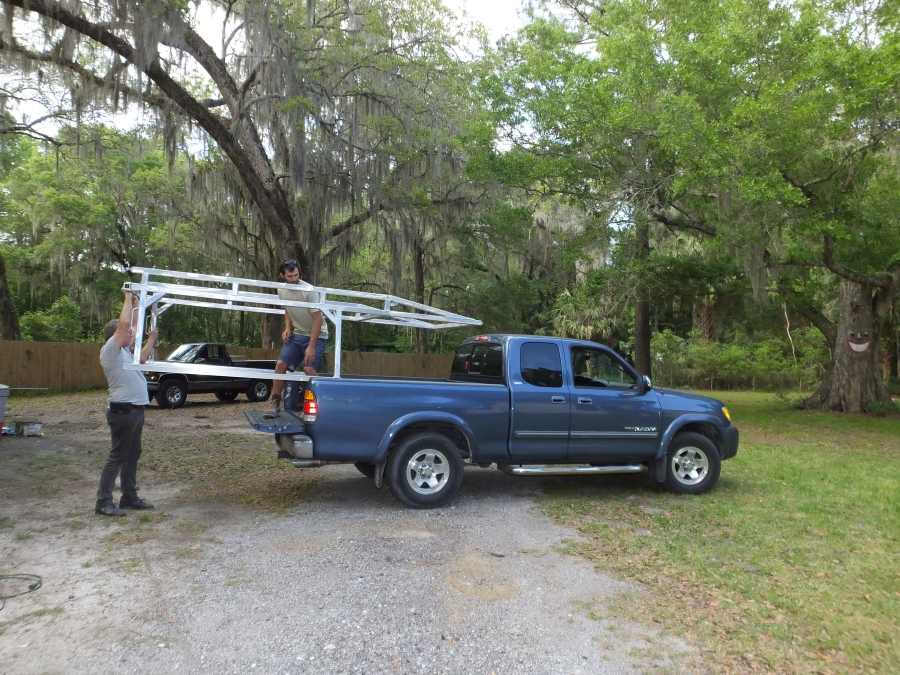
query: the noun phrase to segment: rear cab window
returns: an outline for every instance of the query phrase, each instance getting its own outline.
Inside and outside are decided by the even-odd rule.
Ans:
[[[520,367],[522,376],[525,382],[538,387],[557,388],[562,387],[563,382],[562,365],[558,348],[555,342],[526,342],[521,346],[520,361]]]
[[[503,349],[501,344],[496,342],[473,342],[463,344],[457,351],[452,362],[450,379],[456,381],[464,381],[486,383],[504,384],[503,359]]]

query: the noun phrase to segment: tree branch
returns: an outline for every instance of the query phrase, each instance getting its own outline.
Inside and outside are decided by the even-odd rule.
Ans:
[[[63,68],[77,75],[85,81],[99,88],[110,91],[114,89],[113,83],[90,70],[73,60],[64,58],[55,50],[43,53],[30,50],[15,42],[4,42],[0,37],[0,50],[6,51],[17,54],[37,63],[45,63]],[[141,100],[149,105],[163,109],[171,107],[167,98],[133,88],[123,84],[117,88],[136,100]],[[12,3],[21,6],[26,3]]]
[[[377,213],[384,210],[384,206],[380,204],[365,211],[353,215],[333,227],[328,234],[329,238],[337,237],[354,226],[362,223],[368,220]]]
[[[823,235],[823,262],[828,269],[835,274],[843,278],[857,283],[874,286],[886,289],[890,289],[892,282],[892,278],[890,274],[881,275],[877,276],[864,274],[855,270],[853,270],[837,262],[834,258],[834,244],[832,234],[827,233]]]
[[[158,59],[147,65],[138,65],[135,50],[126,40],[55,2],[48,0],[9,0],[9,4],[34,12],[56,21],[101,44],[142,70],[171,101],[180,108],[213,138],[227,157],[231,160],[251,198],[258,208],[264,221],[277,227],[284,233],[294,233],[293,219],[284,196],[277,184],[267,158],[264,163],[270,169],[267,176],[264,167],[259,166],[259,157],[253,157],[241,146],[224,121],[189,93],[161,68]],[[223,81],[219,87],[234,82],[214,52],[189,27],[185,32],[186,43],[213,56],[203,67],[222,66],[216,72]],[[237,92],[236,87],[222,92],[226,99]],[[251,148],[250,153],[256,155],[259,148]],[[256,130],[252,125],[241,125],[245,128]],[[301,258],[306,253],[300,249]]]
[[[693,218],[680,209],[673,205],[664,207],[650,208],[650,214],[654,219],[670,228],[695,230],[709,236],[715,236],[718,230],[713,226]]]

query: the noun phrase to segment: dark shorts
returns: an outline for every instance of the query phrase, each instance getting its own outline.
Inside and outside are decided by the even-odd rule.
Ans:
[[[302,368],[306,349],[309,343],[309,337],[301,335],[291,335],[289,339],[284,344],[280,353],[279,360],[285,363],[289,369],[298,369]],[[319,338],[316,342],[316,355],[313,367],[316,371],[321,371],[326,344],[326,340]]]

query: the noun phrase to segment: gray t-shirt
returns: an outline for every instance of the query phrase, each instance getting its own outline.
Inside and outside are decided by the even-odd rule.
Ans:
[[[319,310],[303,307],[286,307],[286,311],[291,320],[294,335],[310,336],[314,318],[320,314]],[[317,291],[309,291],[278,288],[278,297],[285,300],[292,300],[306,302],[317,302],[319,298]],[[327,340],[329,336],[327,321],[323,318],[319,338]]]
[[[130,403],[137,405],[149,405],[149,399],[146,379],[143,372],[138,370],[128,370],[124,366],[132,361],[133,355],[131,351],[117,346],[114,335],[102,347],[100,353],[100,362],[107,380],[109,389],[109,401],[113,402]]]

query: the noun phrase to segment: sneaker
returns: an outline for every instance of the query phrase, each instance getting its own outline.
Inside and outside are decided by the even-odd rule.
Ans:
[[[155,508],[153,505],[139,497],[127,498],[123,496],[120,500],[118,505],[119,509],[146,510],[151,510]]]
[[[95,514],[106,516],[117,517],[128,515],[118,507],[114,502],[110,501],[110,502],[97,503],[95,507]]]

